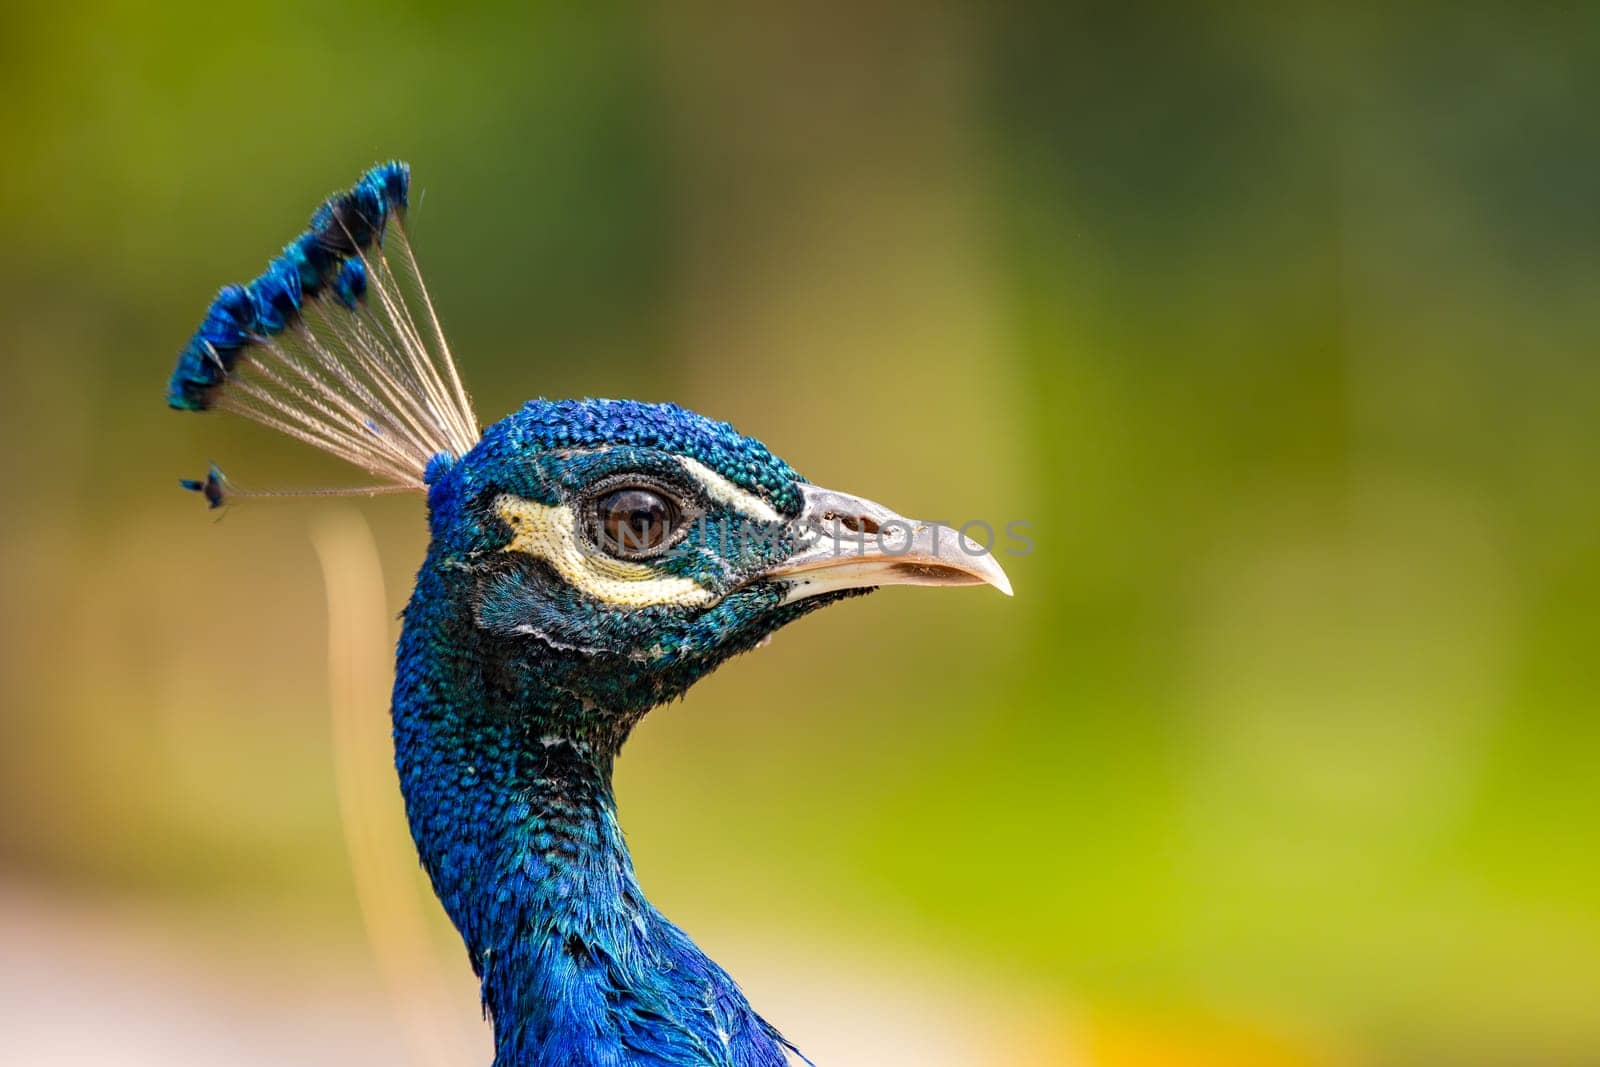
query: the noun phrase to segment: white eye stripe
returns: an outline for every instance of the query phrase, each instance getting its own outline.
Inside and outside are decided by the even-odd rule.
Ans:
[[[576,517],[569,506],[549,506],[510,495],[500,495],[495,502],[496,514],[512,528],[513,537],[503,550],[521,552],[546,561],[568,585],[592,598],[620,606],[640,607],[664,605],[697,606],[713,600],[713,593],[689,578],[659,575],[646,564],[613,559],[580,543]]]
[[[716,502],[733,508],[758,521],[770,523],[779,523],[783,520],[772,507],[759,497],[740,488],[726,478],[695,460],[684,455],[677,458],[688,473],[699,482],[709,497]]]

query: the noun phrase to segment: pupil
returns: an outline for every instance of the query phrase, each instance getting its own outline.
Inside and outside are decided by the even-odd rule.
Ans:
[[[625,551],[642,551],[660,546],[668,537],[672,523],[672,507],[660,494],[640,488],[623,488],[608,494],[600,500],[598,511],[607,544]]]

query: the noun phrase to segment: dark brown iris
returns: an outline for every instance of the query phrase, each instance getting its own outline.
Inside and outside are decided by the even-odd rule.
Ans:
[[[595,506],[602,546],[612,553],[625,557],[646,555],[665,544],[677,523],[677,507],[671,500],[651,489],[639,487],[626,487],[616,489],[599,498]]]

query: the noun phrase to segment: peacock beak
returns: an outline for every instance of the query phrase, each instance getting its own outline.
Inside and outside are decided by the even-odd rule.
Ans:
[[[873,501],[809,485],[800,486],[804,505],[793,525],[798,534],[798,548],[783,561],[763,573],[762,578],[782,580],[789,588],[784,602],[793,602],[836,591],[891,585],[956,586],[988,584],[1011,596],[1012,585],[990,549],[947,525],[906,518]]]

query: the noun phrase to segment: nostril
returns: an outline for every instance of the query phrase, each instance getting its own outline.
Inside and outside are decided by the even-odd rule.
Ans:
[[[880,528],[878,523],[870,517],[845,514],[829,511],[822,516],[826,523],[836,523],[845,529],[858,534],[877,534]]]

